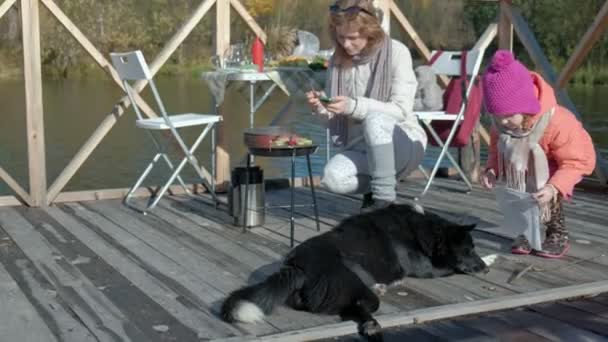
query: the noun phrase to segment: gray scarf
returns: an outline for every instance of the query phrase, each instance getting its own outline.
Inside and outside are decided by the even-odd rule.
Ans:
[[[392,48],[391,38],[385,35],[385,39],[379,45],[377,49],[366,57],[353,58],[353,63],[359,66],[370,62],[371,72],[371,76],[364,96],[384,102],[389,102],[391,91],[392,72],[391,68]],[[329,86],[329,96],[332,97],[340,95],[345,96],[353,94],[348,94],[348,91],[344,67],[335,64],[332,56],[328,82]],[[348,116],[342,113],[332,117],[329,121],[329,126],[331,138],[335,146],[342,146],[346,144],[348,140]]]
[[[548,161],[546,155],[540,146],[539,142],[553,114],[554,108],[545,113],[541,117],[530,130],[524,132],[518,131],[517,132],[506,129],[496,122],[494,123],[500,134],[498,142],[498,157],[500,181],[507,187],[522,192],[526,192],[533,193],[538,191],[546,184],[549,179],[549,172]],[[542,219],[546,221],[550,213],[548,206],[541,206],[541,213]],[[495,116],[493,120],[498,120]]]

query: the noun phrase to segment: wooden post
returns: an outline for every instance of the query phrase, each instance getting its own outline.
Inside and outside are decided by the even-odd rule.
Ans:
[[[383,14],[382,23],[382,27],[386,33],[390,35],[390,22],[391,17],[390,4],[394,1],[392,0],[380,0],[378,4],[380,9],[381,9]]]
[[[230,45],[230,0],[216,0],[216,22],[215,51],[216,55],[223,57]],[[223,123],[219,123],[216,131],[217,135],[216,168],[216,191],[221,192],[227,190],[228,183],[230,179],[230,158],[224,137],[225,133],[223,127]],[[223,116],[221,107],[216,107],[217,113]]]
[[[508,7],[511,3],[511,0],[500,0],[500,10],[498,28],[498,40],[499,49],[505,49],[511,51],[513,50],[513,27],[509,19],[509,18],[505,12]]]
[[[22,29],[24,68],[27,138],[28,147],[29,179],[30,197],[33,206],[47,206],[46,196],[47,188],[43,114],[42,80],[41,69],[40,42],[39,11],[38,0],[21,0]]]
[[[216,44],[216,48],[215,53],[222,56],[225,54],[230,45],[230,0],[216,0]]]
[[[560,74],[557,81],[557,87],[561,88],[565,87],[567,83],[571,78],[580,64],[581,64],[593,46],[602,36],[608,27],[608,0],[605,3],[591,25],[577,45],[572,55],[567,62]]]

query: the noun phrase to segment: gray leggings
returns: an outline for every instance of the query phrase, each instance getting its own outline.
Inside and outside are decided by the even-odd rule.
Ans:
[[[332,192],[343,194],[350,194],[372,192],[374,197],[389,200],[395,200],[396,177],[408,174],[418,167],[423,158],[427,139],[423,131],[414,129],[408,130],[402,129],[392,117],[382,114],[375,114],[369,113],[362,124],[364,139],[353,146],[337,154],[331,158],[325,167],[322,183]]]

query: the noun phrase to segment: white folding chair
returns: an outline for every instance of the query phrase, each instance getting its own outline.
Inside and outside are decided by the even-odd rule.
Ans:
[[[125,204],[129,206],[129,201],[135,190],[139,188],[141,184],[148,175],[158,161],[162,158],[172,172],[169,178],[143,212],[144,214],[154,208],[173,182],[177,180],[186,193],[190,194],[183,180],[179,174],[187,162],[191,164],[204,185],[210,193],[216,206],[218,202],[215,192],[215,152],[216,148],[215,135],[216,124],[221,120],[221,116],[217,115],[191,113],[168,115],[153,80],[152,75],[141,51],[137,51],[110,54],[112,62],[122,81],[126,92],[137,115],[136,126],[147,131],[158,151],[126,196],[124,200]],[[129,81],[147,80],[160,111],[161,117],[155,118],[144,118],[135,102],[134,91]],[[197,159],[193,154],[210,131],[211,133],[211,180],[206,180],[209,173],[198,163]],[[180,135],[178,129],[195,126],[201,126],[203,130],[189,148]],[[167,153],[167,146],[173,137],[185,155],[176,166],[172,163]],[[151,132],[156,131],[167,131],[171,133],[166,135],[168,139],[162,143]]]
[[[420,196],[421,198],[426,194],[434,179],[444,157],[447,157],[465,183],[469,190],[473,189],[470,181],[454,158],[449,152],[449,148],[460,124],[464,120],[464,115],[470,94],[474,84],[473,80],[477,77],[483,57],[484,50],[480,49],[474,49],[467,52],[466,67],[466,74],[469,81],[462,104],[457,114],[451,114],[444,111],[416,111],[415,114],[428,130],[432,138],[441,149],[441,151],[429,176],[421,166],[420,168],[427,177],[427,182]],[[440,53],[436,58],[431,66],[434,72],[439,75],[454,76],[461,76],[461,63],[462,51],[433,51],[431,56]],[[434,121],[451,121],[453,123],[448,136],[445,141],[442,141],[438,134],[433,128],[431,124]]]

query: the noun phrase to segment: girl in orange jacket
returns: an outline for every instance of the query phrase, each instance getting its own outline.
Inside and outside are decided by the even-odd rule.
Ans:
[[[518,236],[513,243],[512,252],[516,254],[533,254],[549,258],[560,258],[569,250],[568,232],[565,226],[562,204],[562,199],[570,199],[574,186],[581,181],[583,176],[591,174],[595,168],[596,156],[591,138],[574,115],[569,111],[557,103],[553,89],[538,74],[531,72],[513,57],[511,52],[499,49],[493,57],[482,78],[486,111],[491,115],[493,122],[487,167],[482,177],[482,185],[491,190],[498,180],[509,188],[531,193],[539,204],[546,228],[546,236],[540,251],[533,251],[525,236]]]

